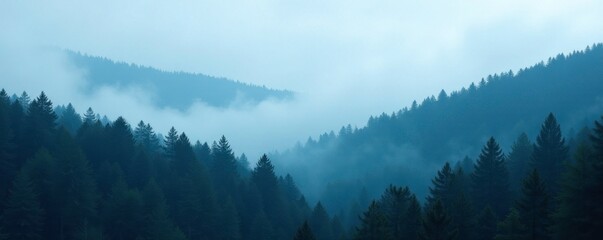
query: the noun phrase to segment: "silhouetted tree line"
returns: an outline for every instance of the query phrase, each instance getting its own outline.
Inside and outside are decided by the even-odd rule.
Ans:
[[[438,95],[428,97],[422,101],[414,101],[410,106],[389,114],[384,113],[370,118],[366,126],[361,128],[348,125],[336,131],[325,133],[316,138],[311,138],[287,151],[272,156],[278,170],[292,174],[308,199],[321,201],[332,215],[344,211],[342,219],[347,227],[357,224],[356,215],[370,205],[369,199],[379,195],[381,190],[391,183],[407,182],[417,196],[423,198],[429,194],[427,190],[433,167],[448,162],[455,163],[467,155],[476,156],[487,137],[494,135],[506,149],[521,132],[527,133],[507,156],[509,161],[507,166],[518,170],[508,172],[511,194],[518,194],[524,177],[531,172],[531,167],[516,159],[524,155],[530,155],[532,150],[527,136],[536,136],[543,117],[550,112],[554,112],[558,120],[566,126],[568,152],[572,154],[577,150],[581,139],[587,137],[581,128],[589,125],[599,117],[594,109],[600,109],[603,92],[603,44],[596,44],[567,55],[560,54],[555,57],[515,72],[510,71],[489,76],[465,88],[450,92],[441,91]],[[548,180],[561,173],[558,167],[539,171],[543,179]],[[473,169],[469,158],[463,166],[466,176]],[[552,182],[549,188],[558,189],[558,185]],[[319,165],[321,171],[312,171]],[[494,211],[498,206],[491,206]]]
[[[256,104],[269,99],[286,100],[293,98],[295,93],[287,90],[279,90],[232,80],[220,77],[182,72],[171,72],[159,70],[154,68],[121,62],[116,62],[106,58],[86,55],[78,52],[65,51],[67,58],[75,66],[86,70],[89,84],[83,89],[87,92],[91,92],[101,86],[109,85],[116,88],[138,86],[150,87],[157,93],[153,100],[153,104],[160,107],[168,107],[185,111],[196,101],[201,101],[211,106],[225,108],[238,101],[243,101]]]
[[[568,154],[568,146],[561,134],[560,126],[552,113],[546,119],[533,145],[524,133],[518,137],[509,154],[505,155],[494,138],[488,140],[474,164],[466,170],[461,161],[452,167],[447,161],[432,181],[432,185],[422,209],[414,196],[407,187],[402,188],[393,186],[388,187],[379,200],[373,201],[361,217],[361,222],[355,229],[354,239],[481,239],[511,240],[570,239],[599,239],[603,233],[603,208],[600,204],[603,200],[603,119],[596,121],[593,129],[586,134],[588,138],[581,139],[572,159]],[[520,182],[511,179],[519,176]]]
[[[252,170],[245,155],[236,158],[225,136],[212,144],[196,142],[192,144],[186,134],[177,132],[173,127],[163,138],[156,134],[151,126],[141,121],[133,129],[121,116],[112,122],[102,119],[90,109],[81,117],[70,104],[53,109],[52,103],[43,92],[31,101],[26,93],[18,97],[9,97],[3,89],[0,94],[0,239],[243,239],[291,239],[306,219],[319,239],[328,239],[342,227],[330,218],[320,204],[311,210],[291,176],[277,176],[267,155],[262,156]]]

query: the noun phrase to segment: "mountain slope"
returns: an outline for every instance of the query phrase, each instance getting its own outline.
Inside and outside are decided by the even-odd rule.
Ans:
[[[67,50],[68,58],[78,67],[86,70],[86,76],[89,81],[88,91],[107,85],[122,88],[129,88],[133,87],[142,88],[149,92],[154,93],[153,100],[158,107],[169,107],[184,111],[196,101],[203,102],[211,106],[224,108],[236,103],[246,103],[255,104],[268,99],[285,100],[293,97],[293,93],[286,90],[276,90],[254,85],[239,82],[224,78],[219,78],[205,75],[182,72],[168,72],[148,67],[114,61],[104,58],[85,55]]]
[[[573,135],[571,129],[577,130],[590,123],[603,113],[603,44],[598,44],[566,56],[562,54],[515,73],[510,72],[489,76],[478,83],[449,94],[442,91],[437,98],[433,96],[427,98],[420,104],[413,103],[410,109],[405,108],[395,113],[370,118],[366,127],[359,129],[344,127],[337,133],[325,133],[317,140],[311,140],[275,157],[279,170],[291,173],[299,182],[300,188],[309,193],[311,199],[321,199],[329,209],[336,210],[362,195],[357,189],[365,187],[369,196],[374,196],[388,184],[409,185],[420,196],[424,196],[430,178],[441,164],[447,161],[454,163],[468,156],[474,159],[479,152],[478,146],[482,146],[491,135],[497,138],[507,153],[513,140],[522,132],[526,132],[533,140],[540,125],[549,112],[553,112],[561,124],[566,137]]]

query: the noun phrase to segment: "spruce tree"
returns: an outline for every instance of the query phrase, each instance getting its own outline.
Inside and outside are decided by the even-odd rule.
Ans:
[[[568,158],[567,156],[568,152],[565,140],[562,136],[559,124],[558,124],[556,119],[552,113],[550,113],[543,124],[536,141],[532,157],[532,166],[538,170],[544,182],[549,188],[552,194],[555,195],[558,191],[558,185],[564,164],[566,164]]]
[[[383,211],[377,202],[373,201],[370,205],[367,211],[362,214],[360,227],[356,229],[356,234],[355,239],[362,240],[382,240],[393,239],[388,225],[387,219]]]
[[[304,223],[298,229],[294,237],[294,240],[314,240],[316,239],[313,234],[306,220]]]
[[[330,226],[330,219],[328,215],[321,202],[318,202],[314,208],[310,217],[309,221],[310,227],[318,240],[325,240],[333,238],[332,232]]]
[[[446,213],[443,205],[440,200],[436,200],[433,204],[427,211],[422,223],[422,228],[419,234],[419,239],[426,240],[448,240],[457,239],[457,230],[451,228],[451,221],[450,217]]]
[[[528,137],[526,133],[522,133],[515,141],[512,146],[511,151],[509,154],[507,163],[509,171],[509,186],[514,195],[518,195],[521,190],[522,183],[521,180],[529,174],[530,165],[530,161],[532,154],[533,150],[533,146]]]
[[[549,195],[547,194],[545,186],[540,177],[536,169],[535,169],[523,180],[522,195],[516,205],[516,209],[518,210],[520,223],[525,227],[525,235],[527,239],[538,240],[543,240],[550,239],[550,235],[548,230],[550,223],[549,217],[550,213],[549,205],[550,203]]]
[[[520,221],[519,213],[518,213],[517,209],[513,208],[504,220],[497,225],[497,233],[494,239],[497,240],[517,240],[524,239],[525,235],[525,230],[523,226]]]
[[[40,206],[37,193],[35,192],[30,179],[24,172],[20,172],[16,177],[11,188],[9,197],[6,202],[4,211],[1,217],[3,232],[7,235],[8,239],[44,239],[42,234],[43,226],[43,219],[44,213]]]
[[[564,175],[558,199],[558,206],[554,215],[554,222],[553,231],[555,239],[595,239],[603,235],[603,207],[601,207],[603,183],[603,172],[601,167],[603,164],[603,126],[597,121],[591,139],[595,150],[591,150],[587,145],[581,144],[577,149],[575,156],[575,163],[570,165]]]
[[[486,206],[477,217],[476,220],[477,222],[475,235],[476,239],[493,239],[496,233],[497,222],[497,218],[495,214],[492,209],[488,206]]]
[[[506,169],[504,156],[499,146],[493,137],[491,137],[482,150],[480,155],[476,163],[475,168],[471,176],[472,182],[472,193],[475,205],[477,210],[482,209],[486,206],[490,206],[496,215],[500,215],[504,216],[508,210],[509,203],[508,198],[508,174]]]
[[[213,175],[213,181],[216,191],[217,197],[224,198],[227,196],[234,197],[239,178],[237,170],[237,164],[232,150],[228,142],[224,136],[222,136],[217,144],[212,145],[212,161],[211,172]]]
[[[77,132],[77,130],[81,127],[82,123],[82,119],[80,115],[78,114],[70,102],[65,109],[60,115],[58,119],[59,125],[67,129],[67,131],[74,137]]]
[[[436,177],[432,181],[433,187],[429,187],[430,195],[427,196],[427,204],[426,208],[430,208],[432,204],[434,204],[439,198],[446,208],[448,204],[452,203],[454,196],[454,191],[453,186],[455,177],[452,169],[449,163],[446,162],[442,169],[438,171]]]
[[[52,103],[45,94],[43,91],[38,98],[31,102],[29,109],[29,113],[26,117],[24,138],[22,154],[21,156],[25,159],[29,158],[41,147],[52,147],[54,142],[53,135],[55,131],[57,117],[53,110]]]
[[[407,221],[406,216],[409,206],[410,199],[411,195],[410,191],[407,187],[403,188],[390,185],[386,190],[382,196],[378,204],[382,210],[385,217],[387,221],[385,222],[387,223],[386,227],[392,238],[397,239],[403,238],[405,233],[404,230],[407,226],[406,227]]]

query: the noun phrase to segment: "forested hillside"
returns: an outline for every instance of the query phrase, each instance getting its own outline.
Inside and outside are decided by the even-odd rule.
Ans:
[[[69,60],[76,66],[84,70],[88,81],[87,92],[102,86],[110,86],[120,88],[141,88],[151,95],[153,103],[159,107],[169,107],[184,111],[197,101],[211,106],[224,108],[237,103],[255,104],[268,99],[285,100],[293,97],[293,92],[282,90],[269,89],[264,86],[256,86],[228,79],[209,76],[201,74],[195,74],[183,72],[167,72],[148,67],[114,61],[104,58],[85,55],[78,53],[66,51]]]
[[[525,134],[520,135],[509,152],[504,152],[494,137],[487,138],[475,162],[469,159],[457,164],[445,163],[432,179],[425,201],[421,201],[405,183],[395,182],[389,185],[380,197],[370,198],[367,194],[349,211],[329,215],[326,207],[320,201],[311,209],[290,175],[277,177],[270,159],[265,155],[261,156],[253,169],[249,169],[246,156],[235,157],[225,137],[211,144],[196,142],[192,144],[186,135],[172,128],[163,139],[159,139],[151,126],[140,121],[134,129],[122,117],[103,125],[91,108],[81,117],[69,104],[58,116],[53,110],[52,103],[43,92],[31,102],[19,102],[19,98],[11,99],[3,89],[0,93],[0,221],[0,239],[258,239],[328,240],[333,239],[454,239],[473,240],[496,239],[595,239],[602,235],[603,211],[600,205],[603,182],[603,117],[590,129],[586,128],[570,143],[566,142],[556,118],[552,113],[545,118],[533,143]]]
[[[70,104],[58,115],[54,112],[52,103],[43,92],[35,100],[24,102],[26,97],[11,99],[3,89],[0,94],[0,239],[220,239],[291,239],[304,220],[316,215],[311,222],[322,225],[326,222],[330,227],[330,219],[321,205],[310,209],[291,177],[275,175],[271,161],[265,156],[259,156],[254,168],[250,169],[245,155],[236,158],[225,137],[212,144],[193,142],[183,133],[179,133],[173,128],[160,140],[151,126],[141,121],[133,128],[123,117],[103,125],[91,108],[81,117]]]
[[[486,77],[477,83],[450,93],[440,92],[437,97],[431,96],[419,103],[415,101],[411,105],[391,114],[383,114],[369,119],[367,126],[358,129],[348,125],[335,132],[325,133],[317,139],[312,139],[274,157],[277,170],[290,173],[311,200],[320,200],[335,213],[346,212],[368,204],[367,199],[378,195],[379,191],[391,183],[406,183],[421,199],[428,194],[428,180],[445,161],[471,167],[480,151],[478,147],[493,136],[498,140],[504,152],[509,153],[513,141],[523,133],[527,134],[524,139],[534,141],[542,120],[552,111],[563,126],[562,132],[572,146],[577,142],[571,139],[579,138],[581,128],[589,126],[603,111],[603,44],[597,44],[567,55],[560,55],[517,72],[507,72]]]

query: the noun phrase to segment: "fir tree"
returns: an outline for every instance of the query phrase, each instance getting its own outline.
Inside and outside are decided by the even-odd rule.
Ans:
[[[74,137],[76,133],[82,124],[82,120],[81,116],[77,113],[71,103],[69,103],[58,119],[59,125],[62,126],[67,129],[68,132]]]
[[[528,137],[525,133],[522,133],[513,144],[511,150],[509,154],[507,163],[509,171],[509,186],[511,191],[515,194],[519,194],[521,187],[522,183],[521,181],[525,176],[529,174],[530,159],[532,155],[533,150],[533,146]]]
[[[316,239],[313,234],[306,220],[304,223],[298,229],[294,237],[294,240],[314,240]]]
[[[525,235],[525,230],[523,226],[520,221],[520,217],[517,209],[513,208],[504,220],[497,225],[497,234],[494,239],[497,240],[517,240],[524,239]]]
[[[373,201],[370,205],[368,209],[362,216],[360,219],[361,221],[360,227],[356,229],[356,234],[355,239],[362,240],[383,240],[392,239],[392,238],[388,225],[387,220],[381,208],[377,202]]]
[[[325,240],[333,238],[332,232],[330,226],[330,220],[328,215],[322,204],[319,201],[314,208],[310,217],[309,221],[310,227],[318,240]]]
[[[550,238],[548,230],[550,223],[549,217],[550,213],[549,204],[549,197],[546,191],[545,186],[540,177],[536,169],[535,169],[523,180],[522,195],[516,205],[519,215],[520,222],[525,228],[525,234],[527,239],[538,240],[545,240]]]
[[[567,161],[567,147],[561,133],[560,127],[556,119],[552,113],[550,113],[543,124],[540,133],[537,138],[532,157],[532,166],[537,169],[546,185],[549,186],[551,193],[556,194],[558,190],[558,184],[562,172],[563,166]]]
[[[422,228],[419,234],[419,239],[426,240],[451,240],[457,238],[457,229],[451,229],[451,220],[449,216],[445,212],[443,204],[440,200],[436,200],[432,206],[428,209],[426,214],[422,223]]]
[[[228,196],[234,197],[239,177],[237,171],[237,164],[231,148],[228,142],[224,136],[222,136],[218,143],[212,146],[212,163],[213,183],[215,184],[217,196],[221,198]]]
[[[490,206],[496,215],[504,215],[508,210],[508,174],[506,169],[504,156],[499,146],[492,136],[482,150],[471,177],[472,181],[474,203],[477,209],[482,209],[486,206]]]
[[[477,217],[477,225],[475,234],[477,239],[493,239],[496,233],[497,218],[495,214],[492,209],[488,206],[486,206]]]
[[[9,197],[6,202],[4,211],[1,216],[3,232],[7,235],[8,239],[45,239],[42,235],[43,221],[43,217],[44,213],[40,206],[37,193],[34,191],[31,180],[29,178],[25,173],[21,172],[15,179],[12,186]]]

